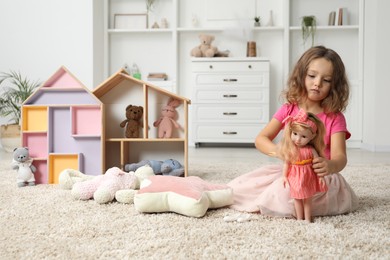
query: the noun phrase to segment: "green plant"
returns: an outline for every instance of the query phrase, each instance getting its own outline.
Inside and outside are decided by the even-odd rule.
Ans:
[[[154,6],[154,4],[156,0],[146,0],[146,7],[148,14],[151,10],[152,12],[152,10]]]
[[[9,73],[1,72],[0,73],[0,116],[5,117],[9,117],[10,124],[19,124],[20,119],[21,115],[21,105],[35,90],[40,84],[37,80],[33,82],[28,79],[20,74],[20,72],[10,71]]]
[[[314,44],[314,40],[316,29],[316,17],[314,16],[305,16],[303,17],[302,18],[301,25],[302,29],[302,33],[303,43],[305,44],[308,38],[311,37],[312,44],[310,45],[313,46]]]

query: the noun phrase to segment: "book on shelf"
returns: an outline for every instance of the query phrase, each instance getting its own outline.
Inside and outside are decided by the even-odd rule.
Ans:
[[[335,13],[334,25],[342,26],[343,25],[348,25],[348,12],[347,8],[338,8],[335,12]],[[330,20],[330,15],[329,18]]]
[[[329,13],[329,17],[328,24],[329,26],[333,26],[335,25],[335,21],[336,13],[337,12],[333,11]]]

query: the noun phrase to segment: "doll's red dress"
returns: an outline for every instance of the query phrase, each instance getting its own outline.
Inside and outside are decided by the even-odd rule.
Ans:
[[[315,173],[312,167],[313,152],[312,151],[313,148],[310,146],[306,146],[299,148],[299,157],[298,161],[294,162],[289,165],[288,174],[287,176],[290,188],[290,193],[292,198],[297,199],[302,199],[309,198],[313,196],[319,192],[327,192],[327,186],[320,183],[319,177]]]

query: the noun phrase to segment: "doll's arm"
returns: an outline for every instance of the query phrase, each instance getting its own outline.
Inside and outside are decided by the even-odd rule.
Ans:
[[[284,162],[283,167],[283,184],[285,188],[289,186],[288,180],[287,176],[288,178],[288,174],[289,164],[286,162]]]

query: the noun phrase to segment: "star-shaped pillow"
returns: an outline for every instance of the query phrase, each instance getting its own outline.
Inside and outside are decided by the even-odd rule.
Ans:
[[[203,217],[206,213],[208,209],[218,208],[230,205],[233,203],[233,193],[231,188],[226,185],[212,184],[205,181],[198,177],[194,176],[183,178],[184,177],[166,176],[160,176],[156,175],[144,180],[139,191],[137,193],[134,198],[135,209],[140,212],[145,213],[172,212],[192,217]]]

